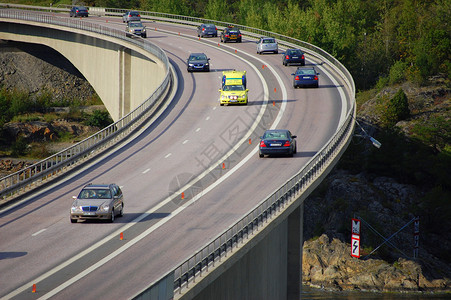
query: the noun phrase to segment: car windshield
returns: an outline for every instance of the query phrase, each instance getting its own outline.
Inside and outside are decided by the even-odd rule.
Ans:
[[[132,27],[143,27],[142,23],[129,23],[129,26]]]
[[[204,55],[194,55],[190,56],[189,61],[196,61],[203,60],[207,60],[207,59],[206,55],[202,54]]]
[[[287,50],[288,54],[293,55],[300,55],[298,56],[302,55],[301,51],[299,50]]]
[[[287,132],[283,131],[273,131],[269,132],[265,132],[263,139],[287,139],[288,135],[287,136]]]
[[[85,189],[81,191],[79,196],[77,197],[80,199],[107,199],[111,198],[111,191],[108,189]]]
[[[245,89],[243,85],[225,85],[223,88],[224,91],[244,91]]]
[[[130,11],[129,16],[139,16],[139,13],[137,12],[131,12]]]
[[[229,31],[230,34],[238,34],[238,31],[234,30]]]
[[[263,42],[264,43],[266,44],[271,43],[275,43],[275,40],[273,39],[264,39]]]
[[[316,74],[315,70],[311,69],[305,69],[301,70],[298,70],[296,73],[299,75],[316,75]]]
[[[211,29],[215,29],[216,28],[214,24],[207,24],[206,23],[205,28]]]

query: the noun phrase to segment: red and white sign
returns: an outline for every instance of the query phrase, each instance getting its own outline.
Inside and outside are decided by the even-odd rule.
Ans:
[[[352,230],[351,249],[351,256],[359,258],[360,256],[360,232],[361,224],[359,219],[354,219],[353,217],[352,222]]]
[[[360,256],[360,237],[357,235],[352,235],[351,246],[351,256],[354,257],[359,258]]]

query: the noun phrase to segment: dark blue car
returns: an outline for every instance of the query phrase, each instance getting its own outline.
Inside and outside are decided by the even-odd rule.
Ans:
[[[283,65],[286,66],[290,65],[291,64],[298,64],[302,66],[306,65],[305,64],[305,57],[303,51],[299,49],[287,49],[285,52],[284,56],[283,54]]]
[[[264,155],[288,155],[292,157],[297,151],[296,136],[291,134],[290,130],[280,129],[273,130],[266,130],[264,134],[260,139],[261,139],[259,146],[259,158],[264,157]]]
[[[294,88],[303,87],[314,87],[318,88],[319,84],[319,79],[318,77],[319,73],[317,73],[314,67],[298,67],[295,73],[291,74],[291,75],[295,76],[293,78],[293,86]]]

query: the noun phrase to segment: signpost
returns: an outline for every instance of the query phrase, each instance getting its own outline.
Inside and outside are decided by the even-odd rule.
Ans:
[[[354,257],[359,258],[360,256],[360,233],[361,223],[359,219],[354,219],[353,217],[352,222],[352,230],[351,249],[351,256]]]
[[[416,217],[414,220],[414,256],[413,254],[414,259],[418,258],[419,239],[419,217]]]

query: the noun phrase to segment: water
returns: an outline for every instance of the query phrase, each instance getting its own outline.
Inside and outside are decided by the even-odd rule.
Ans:
[[[408,300],[451,300],[451,293],[445,294],[416,293],[383,293],[369,292],[347,291],[337,291],[335,292],[312,288],[307,286],[302,286],[301,297],[302,300],[317,300],[334,299],[365,300],[395,300],[399,299]]]

